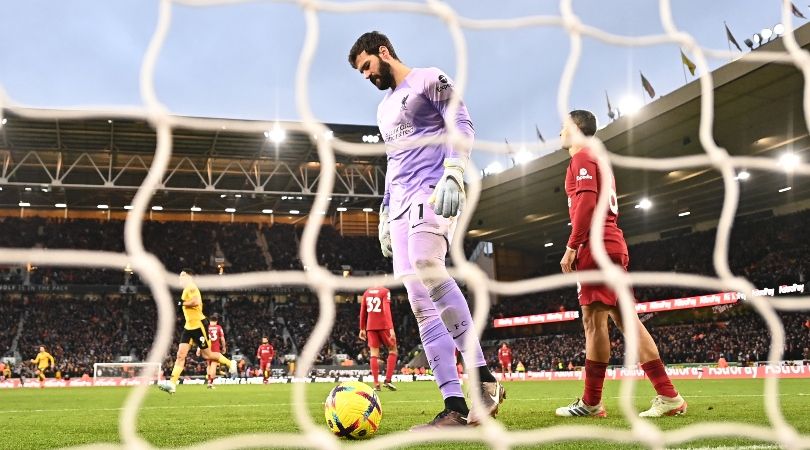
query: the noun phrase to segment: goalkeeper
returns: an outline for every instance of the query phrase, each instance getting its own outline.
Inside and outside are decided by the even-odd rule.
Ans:
[[[37,377],[40,383],[44,382],[46,378],[46,371],[53,371],[55,364],[53,356],[48,352],[44,346],[39,346],[39,352],[35,358],[31,360],[31,363],[35,365],[37,369],[36,372]]]
[[[437,68],[411,68],[400,62],[389,39],[378,31],[361,35],[350,51],[348,62],[378,89],[386,92],[377,109],[377,120],[385,145],[388,159],[384,196],[380,211],[379,235],[383,256],[393,257],[394,276],[403,280],[418,325],[421,340],[437,383],[444,399],[445,407],[427,427],[465,426],[475,422],[475,413],[471,419],[456,370],[455,351],[459,349],[468,368],[477,370],[481,381],[480,391],[486,410],[480,413],[495,416],[505,395],[502,387],[489,371],[479,341],[467,349],[465,342],[468,332],[475,333],[468,304],[458,285],[446,271],[445,256],[465,200],[463,173],[469,159],[474,131],[470,117],[463,102],[452,116],[447,110],[454,90],[453,80]],[[464,144],[452,145],[439,141],[446,138],[451,125],[468,139]],[[434,143],[419,142],[426,138],[434,138]]]
[[[208,330],[209,323],[203,313],[202,301],[200,292],[193,280],[193,272],[189,269],[183,269],[179,275],[180,281],[184,288],[178,306],[182,307],[185,323],[178,349],[175,363],[169,381],[163,381],[157,385],[160,389],[171,394],[175,393],[178,381],[185,365],[186,357],[193,344],[199,345],[202,357],[209,361],[215,361],[229,368],[231,374],[236,374],[236,362],[230,360],[220,353],[211,351]]]

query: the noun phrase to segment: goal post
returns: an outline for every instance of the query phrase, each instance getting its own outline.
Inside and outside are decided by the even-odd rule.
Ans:
[[[93,368],[93,379],[94,383],[101,378],[144,379],[150,382],[157,381],[161,374],[161,365],[157,363],[133,362],[119,362],[117,363],[94,363]]]

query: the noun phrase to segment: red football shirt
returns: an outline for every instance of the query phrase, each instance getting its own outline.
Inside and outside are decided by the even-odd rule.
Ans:
[[[211,351],[216,352],[220,352],[222,348],[221,344],[224,339],[224,331],[222,327],[218,324],[209,324],[208,329],[208,333],[211,346]]]
[[[359,325],[361,330],[387,330],[393,328],[393,324],[390,307],[390,291],[385,288],[380,287],[368,289],[363,295],[360,307],[360,321]]]
[[[261,361],[266,362],[273,358],[274,354],[274,349],[272,344],[263,344],[259,346],[257,350],[256,357],[260,359]]]
[[[502,346],[498,351],[498,358],[501,360],[511,360],[512,356],[512,353],[510,348],[505,348],[505,350]]]
[[[580,245],[588,243],[591,221],[600,190],[602,174],[600,170],[596,159],[589,149],[585,148],[578,152],[572,157],[567,170],[565,183],[566,193],[568,197],[569,214],[572,225],[572,230],[567,246],[576,250]],[[622,231],[617,225],[618,211],[618,205],[614,179],[611,174],[605,174],[611,178],[612,189],[609,193],[609,206],[604,228],[604,241],[607,253],[612,254],[628,254],[627,246]]]

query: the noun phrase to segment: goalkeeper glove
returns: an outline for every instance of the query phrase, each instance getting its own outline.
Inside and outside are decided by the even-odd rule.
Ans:
[[[388,223],[389,211],[388,206],[383,204],[380,208],[379,218],[378,233],[381,250],[384,257],[388,258],[392,257],[393,252],[392,251],[390,231],[390,224]]]
[[[463,208],[466,198],[463,179],[464,168],[460,159],[456,158],[446,158],[444,161],[445,170],[430,198],[429,202],[433,207],[435,213],[446,218],[457,216]]]

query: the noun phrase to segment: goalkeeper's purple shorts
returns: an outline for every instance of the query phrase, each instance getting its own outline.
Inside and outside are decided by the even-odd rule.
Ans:
[[[433,206],[428,203],[431,192],[421,192],[413,198],[413,202],[408,209],[399,216],[389,221],[393,255],[393,262],[394,276],[398,278],[415,274],[414,266],[415,255],[430,255],[436,253],[436,249],[425,249],[415,248],[419,243],[409,242],[409,237],[417,233],[424,232],[443,236],[448,244],[452,241],[457,221],[455,217],[445,218],[434,213]]]

